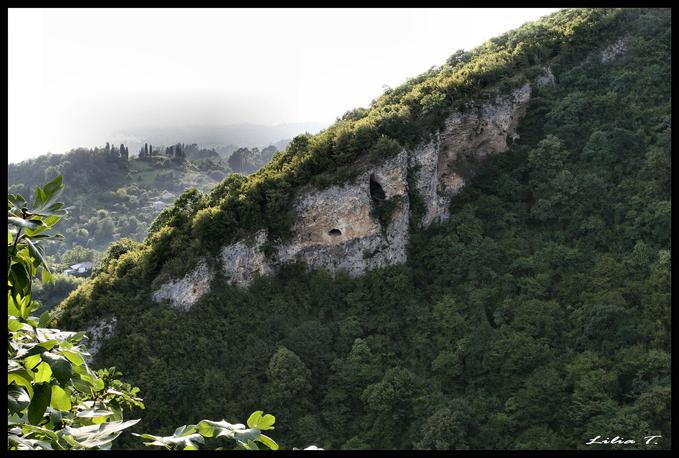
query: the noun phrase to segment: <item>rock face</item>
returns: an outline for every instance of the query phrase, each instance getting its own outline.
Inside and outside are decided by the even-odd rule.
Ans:
[[[320,191],[313,191],[299,195],[294,204],[298,216],[293,230],[294,238],[279,248],[276,257],[277,263],[304,262],[313,269],[324,269],[332,273],[344,271],[351,276],[357,276],[373,268],[404,262],[406,257],[409,209],[407,182],[407,152],[403,151],[376,167],[367,167],[354,181]],[[375,213],[376,207],[389,201],[394,207],[388,225],[383,228]]]
[[[267,232],[263,230],[256,233],[254,239],[250,241],[242,240],[234,244],[223,247],[221,254],[221,258],[226,280],[234,284],[244,286],[248,284],[257,273],[262,275],[272,273],[272,269],[261,249],[267,238]]]
[[[403,151],[377,167],[368,167],[353,181],[319,191],[314,189],[302,190],[294,201],[297,217],[293,230],[293,239],[276,248],[274,253],[268,260],[261,249],[268,237],[265,231],[259,231],[252,241],[239,241],[223,248],[221,254],[227,281],[239,286],[248,286],[255,274],[274,274],[283,263],[303,262],[313,269],[324,269],[332,273],[343,271],[352,276],[357,276],[369,269],[404,262],[407,244],[409,211],[407,189],[407,153]],[[374,214],[374,208],[384,202],[391,202],[394,206],[389,223],[385,229]]]
[[[548,65],[544,70],[543,74],[536,79],[536,86],[540,87],[551,86],[556,85],[556,80],[554,75],[551,69]]]
[[[323,269],[333,274],[344,272],[351,276],[358,276],[371,269],[405,262],[410,220],[410,201],[407,176],[411,173],[414,179],[412,192],[416,192],[424,200],[425,212],[417,226],[423,227],[449,219],[450,200],[465,185],[465,178],[474,173],[472,166],[488,156],[504,152],[517,137],[516,126],[525,112],[531,93],[531,85],[527,83],[509,94],[478,106],[470,106],[462,113],[455,113],[446,120],[444,128],[412,150],[405,150],[377,165],[370,163],[367,159],[356,162],[357,176],[353,180],[321,190],[309,187],[299,190],[293,201],[296,218],[291,239],[278,246],[268,246],[268,256],[262,251],[269,238],[263,229],[251,237],[223,247],[220,254],[224,276],[214,279],[243,287],[248,286],[255,276],[275,274],[282,265],[294,262],[304,263],[311,269]],[[214,276],[203,263],[182,279],[164,283],[152,296],[157,303],[168,298],[175,309],[187,310],[207,291]],[[554,83],[551,71],[546,72],[547,84]]]
[[[87,345],[88,351],[92,357],[97,353],[104,341],[112,335],[115,330],[117,323],[117,319],[114,315],[110,317],[103,319],[96,323],[86,329],[86,334],[89,338],[88,347]]]
[[[602,50],[600,57],[602,63],[606,63],[625,54],[627,50],[627,39],[628,38],[624,37],[619,39]]]
[[[206,263],[203,261],[191,272],[187,273],[185,277],[179,280],[168,282],[162,285],[158,290],[153,293],[153,300],[159,302],[169,299],[171,307],[180,310],[186,311],[204,294],[208,292],[213,275],[209,270]]]
[[[425,200],[426,212],[420,223],[420,227],[425,227],[435,222],[440,222],[449,219],[448,209],[451,199],[464,185],[465,163],[482,160],[489,155],[500,153],[508,149],[508,141],[513,142],[518,136],[515,131],[521,117],[525,114],[526,106],[531,94],[531,86],[527,84],[512,92],[509,97],[500,97],[493,103],[486,103],[479,107],[453,115],[446,120],[445,128],[430,141],[413,151],[410,162],[415,169],[415,188]]]

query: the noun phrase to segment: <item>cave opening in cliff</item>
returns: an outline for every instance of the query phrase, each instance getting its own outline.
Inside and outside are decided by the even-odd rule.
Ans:
[[[370,194],[372,199],[378,201],[383,201],[386,199],[386,195],[381,185],[376,179],[374,174],[370,174]]]
[[[331,229],[328,234],[331,236],[338,236],[342,234],[342,232],[338,229]]]

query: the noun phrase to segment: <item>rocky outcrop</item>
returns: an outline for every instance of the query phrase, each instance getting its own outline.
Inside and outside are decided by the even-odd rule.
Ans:
[[[333,273],[343,271],[352,276],[360,275],[369,269],[404,262],[408,235],[408,220],[409,214],[407,188],[408,154],[403,151],[395,157],[376,167],[366,166],[364,171],[354,180],[322,190],[310,189],[302,190],[293,203],[297,216],[291,240],[277,247],[268,259],[263,252],[263,246],[267,239],[266,231],[259,231],[251,241],[242,240],[223,248],[221,254],[226,281],[239,286],[247,286],[256,274],[274,274],[281,265],[294,262],[304,263],[312,269],[323,269]],[[374,213],[376,206],[383,202],[391,202],[394,206],[388,225],[384,228]]]
[[[536,80],[536,86],[541,87],[552,86],[556,84],[556,80],[551,68],[548,66],[544,68],[543,74],[539,76]]]
[[[333,274],[344,272],[351,276],[358,276],[371,269],[405,262],[410,220],[410,193],[417,193],[424,201],[425,213],[417,223],[420,228],[448,219],[450,202],[474,172],[476,164],[488,156],[504,152],[517,137],[516,129],[531,96],[531,85],[527,83],[509,94],[454,114],[447,119],[443,129],[412,150],[405,150],[377,165],[365,159],[355,163],[356,177],[348,182],[321,190],[308,187],[299,190],[292,200],[296,218],[290,239],[278,245],[271,245],[266,231],[261,230],[251,237],[223,247],[220,253],[223,275],[214,279],[243,287],[249,285],[255,276],[275,274],[282,265],[295,262],[305,263],[310,269],[323,269]],[[169,299],[173,307],[187,311],[208,289],[214,276],[203,262],[182,279],[165,283],[152,295],[155,302]],[[547,69],[541,84],[553,84],[554,75]],[[413,177],[414,189],[408,190],[409,172]]]
[[[152,295],[153,300],[160,303],[164,300],[169,300],[171,307],[179,310],[186,311],[204,294],[209,291],[210,285],[213,275],[210,271],[205,261],[201,261],[194,270],[188,273],[182,279],[165,283],[157,290]]]
[[[516,128],[521,117],[525,114],[526,106],[531,94],[531,86],[527,83],[507,96],[498,98],[494,103],[488,103],[451,116],[446,120],[444,129],[429,142],[414,150],[411,155],[411,166],[415,167],[415,186],[418,193],[423,197],[426,208],[425,214],[420,222],[420,227],[425,227],[435,222],[440,222],[449,218],[448,209],[451,199],[465,185],[465,176],[472,173],[471,164],[482,160],[487,156],[506,151],[509,144],[518,138]]]
[[[622,37],[611,44],[605,48],[601,51],[600,58],[602,63],[606,63],[615,59],[625,54],[627,50],[627,37]]]
[[[263,230],[257,232],[251,241],[242,240],[232,245],[225,246],[220,253],[225,279],[230,283],[245,287],[254,277],[256,273],[262,275],[272,273],[272,268],[267,260],[261,248],[267,239],[267,232]]]
[[[275,259],[277,263],[303,262],[313,269],[323,269],[333,273],[343,271],[352,276],[357,276],[370,269],[404,262],[406,257],[409,209],[407,182],[408,163],[406,150],[376,167],[360,164],[365,167],[361,174],[351,182],[319,191],[313,190],[298,197],[294,205],[297,217],[293,230],[294,238],[279,248]],[[387,226],[383,227],[376,215],[377,207],[386,201],[394,206]]]
[[[87,347],[88,352],[92,357],[96,355],[104,341],[114,334],[117,323],[117,319],[114,315],[110,317],[105,318],[94,324],[86,329],[86,334],[89,339]]]

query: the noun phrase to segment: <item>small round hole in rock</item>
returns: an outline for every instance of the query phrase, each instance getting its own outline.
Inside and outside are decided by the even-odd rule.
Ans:
[[[338,236],[342,234],[342,232],[338,229],[331,229],[328,234],[331,236]]]

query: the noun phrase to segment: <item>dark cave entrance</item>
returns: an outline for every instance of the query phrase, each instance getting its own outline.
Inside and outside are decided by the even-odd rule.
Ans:
[[[370,174],[370,192],[371,198],[375,201],[383,201],[386,199],[386,195],[381,185],[376,179],[374,174]]]
[[[343,233],[338,229],[331,229],[328,234],[331,236],[339,236]]]

